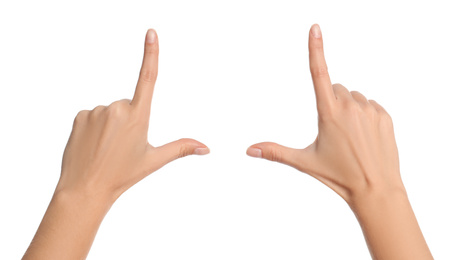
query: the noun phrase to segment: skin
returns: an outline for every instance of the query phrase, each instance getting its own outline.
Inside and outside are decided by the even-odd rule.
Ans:
[[[318,25],[312,25],[309,38],[310,67],[315,89],[319,119],[319,132],[315,142],[303,149],[295,149],[268,142],[253,145],[246,150],[248,155],[279,162],[289,165],[316,178],[340,195],[349,205],[358,219],[373,259],[433,259],[419,227],[406,194],[400,175],[398,156],[391,117],[379,104],[354,91],[350,92],[340,84],[331,84],[324,56],[321,31]],[[23,259],[85,259],[89,251],[102,220],[118,197],[133,185],[171,161],[192,154],[206,155],[210,151],[204,144],[192,139],[183,139],[158,147],[151,146],[147,140],[151,101],[158,70],[158,39],[154,30],[149,30],[146,37],[143,63],[133,99],[117,101],[108,106],[99,106],[90,111],[84,110],[76,116],[71,134],[63,156],[62,172],[53,197],[40,225]]]
[[[254,144],[247,149],[248,155],[286,164],[312,176],[333,190],[345,200],[353,211],[358,220],[373,259],[402,260],[407,259],[414,260],[433,259],[409,202],[400,174],[398,152],[395,140],[392,119],[383,107],[373,100],[369,100],[359,92],[349,91],[340,84],[332,84],[328,72],[323,50],[323,43],[321,31],[318,25],[312,25],[309,36],[309,53],[310,67],[317,102],[318,120],[318,134],[314,142],[304,149],[295,149],[269,142]]]
[[[203,155],[209,153],[207,146],[193,139],[181,139],[159,147],[154,147],[148,143],[147,135],[149,123],[150,109],[153,92],[158,70],[158,58],[159,48],[157,36],[155,30],[148,30],[146,38],[143,62],[133,99],[117,101],[108,106],[98,106],[90,111],[86,110],[79,112],[74,121],[73,129],[66,147],[63,157],[61,176],[52,199],[35,236],[22,259],[85,259],[89,251],[102,220],[118,197],[136,183],[168,163],[178,158],[193,154]]]

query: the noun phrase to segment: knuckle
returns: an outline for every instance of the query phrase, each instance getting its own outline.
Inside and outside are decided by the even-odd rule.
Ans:
[[[118,101],[129,105],[130,105],[132,100],[130,99],[123,99]]]
[[[282,152],[278,149],[277,149],[274,148],[269,151],[269,157],[271,161],[280,162],[282,161]]]
[[[371,105],[368,104],[364,106],[364,110],[367,114],[371,116],[375,116],[377,113],[376,109]]]
[[[100,105],[98,106],[96,106],[93,110],[89,111],[89,113],[88,117],[90,121],[91,122],[95,122],[102,116],[104,111],[105,111],[106,107],[107,106]]]
[[[186,157],[187,156],[191,154],[192,154],[192,152],[189,146],[185,145],[181,145],[180,148],[178,155],[178,158]]]
[[[346,87],[339,83],[335,83],[331,85],[333,86],[332,87],[334,91],[348,91]]]
[[[141,73],[140,78],[145,82],[155,82],[157,77],[157,71],[155,70],[143,70],[145,71],[141,71]]]
[[[86,116],[88,112],[87,110],[81,110],[81,112],[80,110],[76,116],[76,118],[82,118]]]
[[[92,111],[93,112],[100,112],[106,108],[106,107],[102,105],[99,105],[95,107]]]
[[[348,96],[344,94],[350,94],[347,88],[341,84],[339,83],[334,83],[336,84],[332,84],[332,89],[335,95],[337,100],[339,99],[346,100],[348,100],[343,97]]]
[[[86,121],[89,111],[87,110],[81,110],[83,111],[79,111],[74,120],[73,125],[77,125],[85,121]]]
[[[328,75],[328,67],[326,66],[315,66],[310,68],[310,71],[314,78],[315,77],[319,78],[323,77],[327,77]]]
[[[351,95],[353,96],[357,96],[357,97],[362,99],[366,99],[364,95],[358,91],[353,90],[355,91],[350,91]]]
[[[353,101],[348,101],[347,103],[346,101],[345,107],[348,113],[353,116],[359,116],[357,115],[361,114],[362,110],[360,106],[357,102]]]
[[[113,103],[106,108],[106,111],[108,118],[114,118],[118,119],[123,118],[127,115],[127,110],[126,103],[122,101],[117,101]]]
[[[391,129],[389,128],[393,127],[393,121],[390,115],[384,111],[380,113],[378,118],[380,127],[386,129]]]

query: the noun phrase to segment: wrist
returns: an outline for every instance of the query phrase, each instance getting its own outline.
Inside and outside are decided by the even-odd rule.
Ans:
[[[354,194],[348,203],[356,217],[363,232],[366,241],[373,259],[433,259],[417,222],[405,189],[403,185],[387,186],[387,188],[377,186]]]
[[[77,201],[84,203],[95,204],[102,207],[111,207],[116,200],[120,195],[118,195],[104,183],[95,182],[90,179],[94,178],[83,178],[83,180],[79,180],[77,181],[72,178],[70,174],[66,174],[63,171],[54,193],[54,197],[57,197],[62,200]]]
[[[58,204],[71,205],[75,207],[82,207],[87,208],[96,209],[102,214],[106,214],[111,207],[115,201],[114,197],[102,192],[94,192],[86,190],[78,189],[70,189],[60,188],[58,186],[54,193],[52,200],[58,203]]]
[[[23,259],[85,259],[98,229],[105,216],[109,210],[113,202],[103,196],[97,196],[93,193],[83,192],[75,190],[64,189],[59,186],[56,190],[35,236]]]
[[[349,197],[346,201],[352,210],[356,213],[363,210],[367,210],[373,207],[388,204],[392,202],[404,201],[408,201],[407,193],[403,184],[398,182],[396,185],[380,186],[378,185],[357,190],[353,191]]]

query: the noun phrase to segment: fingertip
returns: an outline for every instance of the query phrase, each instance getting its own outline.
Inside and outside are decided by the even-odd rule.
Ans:
[[[321,38],[322,35],[320,27],[318,24],[313,24],[310,30],[311,33],[313,37],[319,39],[317,38]]]
[[[194,139],[188,138],[183,138],[179,140],[183,143],[186,143],[187,146],[193,148],[193,153],[191,154],[198,155],[205,155],[209,153],[210,153],[210,149],[204,144]]]
[[[193,153],[195,155],[205,155],[210,153],[210,149],[206,147],[198,147],[200,148],[196,148]]]
[[[247,155],[253,157],[258,158],[262,158],[262,150],[258,148],[253,147],[249,147],[246,152]]]
[[[152,44],[156,43],[157,35],[155,30],[153,29],[148,29],[146,36],[146,43],[148,44]]]

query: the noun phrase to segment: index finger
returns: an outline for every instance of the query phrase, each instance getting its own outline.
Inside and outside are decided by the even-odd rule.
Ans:
[[[317,101],[318,111],[321,112],[325,108],[331,106],[332,102],[336,99],[333,90],[330,78],[328,72],[328,70],[324,55],[322,35],[320,28],[318,24],[314,24],[310,29],[309,42],[309,55],[310,69]]]
[[[144,54],[143,61],[139,77],[134,96],[131,103],[132,105],[144,107],[144,108],[149,110],[150,108],[153,93],[158,71],[158,62],[159,48],[158,39],[156,33],[153,29],[149,29],[147,32],[144,49]]]

